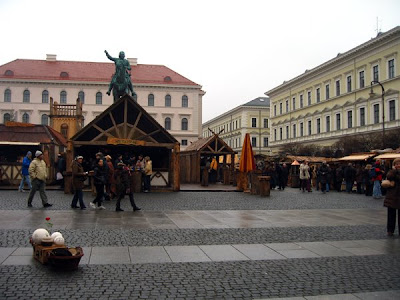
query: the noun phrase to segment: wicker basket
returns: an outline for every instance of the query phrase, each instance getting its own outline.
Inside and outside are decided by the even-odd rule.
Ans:
[[[77,269],[82,256],[84,255],[83,253],[83,249],[80,247],[76,247],[74,248],[67,248],[72,254],[72,256],[60,256],[52,255],[52,253],[48,256],[48,260],[49,264],[58,269],[69,270],[73,270]]]

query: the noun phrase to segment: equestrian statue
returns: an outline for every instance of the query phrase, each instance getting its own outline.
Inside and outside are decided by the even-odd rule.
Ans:
[[[121,51],[118,58],[114,58],[110,56],[106,49],[105,52],[108,59],[112,60],[115,64],[115,73],[114,73],[108,89],[107,94],[110,95],[112,90],[115,103],[119,98],[125,94],[129,94],[130,93],[133,97],[136,93],[134,91],[133,86],[131,80],[131,74],[127,71],[131,71],[131,67],[128,60],[125,57],[125,52]]]

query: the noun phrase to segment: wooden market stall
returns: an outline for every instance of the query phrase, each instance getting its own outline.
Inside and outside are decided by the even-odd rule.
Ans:
[[[224,184],[230,184],[226,181],[231,181],[233,176],[236,152],[223,141],[219,136],[220,135],[214,133],[211,137],[200,139],[188,146],[185,150],[180,153],[180,178],[182,183],[201,183],[202,173],[207,163],[207,159],[211,159],[215,157],[217,162],[221,162],[220,157],[222,157],[222,163],[218,164],[218,172],[224,173]]]
[[[86,161],[90,160],[94,160],[96,153],[100,151],[113,157],[113,161],[120,154],[149,156],[153,163],[153,173],[151,177],[151,183],[152,187],[176,191],[180,190],[179,167],[179,158],[180,146],[178,141],[166,130],[129,95],[124,95],[98,116],[91,122],[79,131],[68,141],[67,160],[67,176],[71,169],[72,159],[77,155],[82,155]],[[65,184],[66,192],[71,192],[71,177],[68,177]]]

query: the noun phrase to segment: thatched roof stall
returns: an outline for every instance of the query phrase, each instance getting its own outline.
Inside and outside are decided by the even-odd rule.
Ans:
[[[217,161],[220,161],[219,157],[222,156],[223,160],[222,165],[224,168],[229,167],[230,172],[232,175],[234,168],[235,156],[236,152],[221,139],[217,133],[207,138],[200,139],[188,146],[185,150],[180,153],[180,166],[181,174],[180,178],[182,183],[201,183],[201,168],[205,165],[207,158],[216,157]]]
[[[84,156],[85,159],[94,158],[96,152],[101,151],[112,156],[114,160],[118,154],[130,154],[149,156],[153,163],[153,174],[151,178],[151,182],[152,186],[164,187],[176,191],[180,190],[179,171],[179,142],[171,135],[148,113],[129,95],[125,95],[102,113],[86,126],[74,135],[69,142],[67,165],[67,171],[71,170],[71,163],[73,158],[78,154]]]

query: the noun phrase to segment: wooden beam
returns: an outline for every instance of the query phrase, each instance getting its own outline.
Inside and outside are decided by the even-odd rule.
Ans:
[[[134,122],[133,126],[130,131],[127,138],[130,139],[131,139],[137,127],[137,125],[142,116],[142,112],[139,112],[139,114],[137,118],[136,119],[135,124]]]
[[[180,189],[180,157],[179,153],[180,151],[180,147],[179,143],[177,143],[174,145],[173,152],[173,170],[174,174],[173,187],[173,191],[179,191]]]
[[[127,138],[127,112],[128,114],[127,108],[128,102],[125,98],[124,105],[124,115],[123,132],[123,138]]]
[[[107,135],[109,137],[115,137],[109,133],[106,131],[105,131],[95,124],[93,124],[94,129],[95,128],[103,134],[100,134],[92,140],[95,141],[101,138],[102,136]]]
[[[120,138],[121,138],[121,134],[120,133],[117,125],[114,119],[112,114],[111,113],[110,111],[109,115],[111,119],[117,134],[117,137]]]

